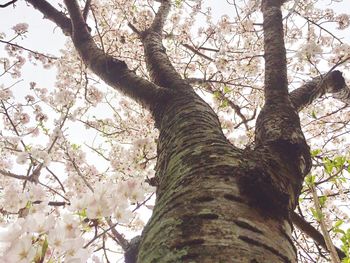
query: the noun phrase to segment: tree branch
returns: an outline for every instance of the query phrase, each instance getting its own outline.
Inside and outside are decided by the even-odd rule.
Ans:
[[[213,61],[215,60],[211,58],[202,53],[196,48],[190,45],[185,43],[186,44],[182,44],[181,42],[181,45],[190,50],[194,53],[212,62]]]
[[[319,98],[325,94],[329,93],[333,95],[333,97],[347,104],[350,104],[350,88],[346,85],[344,77],[342,76],[342,72],[336,70],[320,76],[306,83],[299,88],[293,91],[289,95],[293,105],[297,111],[301,110],[312,103],[315,99]]]
[[[19,0],[13,0],[8,2],[4,4],[2,4],[1,3],[0,8],[4,8],[8,6],[17,2]]]
[[[113,223],[111,219],[106,217],[105,219],[110,227],[112,233],[115,238],[120,246],[121,246],[124,251],[126,251],[127,250],[129,246],[129,242],[125,239],[123,235],[118,232],[115,228],[116,224]]]
[[[30,176],[18,175],[4,170],[0,169],[0,174],[4,176],[13,178],[21,180],[30,180],[31,178]]]
[[[292,12],[296,13],[298,15],[303,18],[308,22],[319,28],[320,30],[324,31],[328,34],[333,38],[337,40],[339,43],[343,44],[342,40],[336,36],[335,35],[320,24],[313,21],[307,17],[298,12],[294,9]]]
[[[66,5],[72,22],[72,39],[74,44],[82,59],[89,68],[109,85],[121,91],[138,102],[143,106],[151,110],[162,101],[158,98],[164,93],[160,92],[162,89],[144,79],[137,76],[133,71],[129,70],[125,62],[114,58],[111,56],[106,54],[100,49],[96,45],[92,38],[76,0],[64,0]]]
[[[0,43],[6,44],[20,49],[24,50],[33,54],[35,55],[33,56],[40,56],[53,60],[59,59],[57,57],[46,55],[42,53],[29,49],[15,43],[13,43],[6,41],[0,40]]]
[[[82,14],[79,6],[76,0],[69,1],[65,1],[70,17],[70,19],[64,14],[56,9],[45,0],[27,0],[32,6],[38,10],[47,18],[52,21],[61,28],[66,35],[70,35],[77,50],[85,64],[97,75],[109,85],[122,92],[153,112],[159,106],[158,104],[164,103],[164,97],[165,93],[163,89],[144,79],[137,76],[133,71],[129,70],[125,62],[114,58],[106,54],[100,49],[96,45],[91,36]]]
[[[290,215],[293,223],[296,227],[311,238],[326,250],[328,251],[325,240],[322,234],[317,230],[308,222],[299,215],[293,211]],[[338,248],[336,248],[337,253],[340,259],[342,259],[346,257],[346,256],[344,252]]]
[[[92,0],[86,0],[85,6],[83,12],[83,16],[85,22],[87,19],[88,14],[90,9],[91,1]]]
[[[63,206],[70,205],[70,203],[62,201],[51,201],[47,202],[47,205],[52,206]],[[40,204],[44,202],[39,200],[38,201],[34,201],[33,204]]]
[[[166,50],[162,43],[163,36],[162,35],[163,27],[170,9],[171,5],[171,0],[162,0],[159,8],[151,25],[148,29],[143,32],[139,34],[144,47],[145,58],[146,62],[147,68],[150,74],[151,80],[158,85],[164,87],[172,89],[184,89],[191,90],[190,86],[181,76],[176,70],[171,63],[169,58],[166,53]]]
[[[125,263],[137,263],[137,258],[139,250],[139,248],[141,240],[141,236],[137,236],[132,239],[131,239],[129,243],[129,247],[127,249],[124,254]]]
[[[46,18],[50,20],[60,27],[65,35],[71,35],[72,31],[71,26],[71,22],[69,18],[63,13],[59,11],[49,3],[47,1],[43,0],[27,0],[32,6],[43,14],[45,18]]]
[[[216,92],[218,94],[218,98],[223,101],[225,100],[229,103],[228,104],[241,119],[242,121],[243,122],[239,123],[238,128],[243,123],[247,131],[249,128],[247,124],[249,120],[242,114],[240,106],[236,104],[230,99],[226,98],[225,93],[223,92],[219,89],[215,90],[209,83],[205,83],[208,85],[203,85],[204,89],[212,94],[213,94]]]
[[[324,215],[322,211],[319,199],[314,185],[310,184],[310,189],[312,193],[314,204],[315,209],[316,213],[320,216],[320,218],[316,218],[321,230],[322,235],[323,233],[323,238],[330,256],[332,263],[341,263],[337,253],[336,248],[334,245],[328,232],[326,224],[324,220]]]
[[[162,34],[162,31],[168,14],[169,14],[171,6],[171,4],[170,0],[163,0],[156,14],[150,27],[150,31],[151,30],[160,34]]]
[[[263,24],[264,35],[265,81],[264,94],[265,92],[265,103],[257,118],[255,129],[255,149],[257,153],[261,155],[262,160],[267,159],[268,163],[265,169],[269,172],[269,177],[274,184],[278,185],[284,195],[289,197],[285,203],[288,208],[294,210],[301,191],[303,180],[305,176],[310,170],[312,165],[309,146],[307,144],[301,128],[299,117],[289,98],[286,61],[286,52],[284,42],[281,6],[283,2],[282,0],[262,0]]]
[[[282,0],[262,0],[263,24],[264,35],[265,79],[264,91],[265,95],[265,104],[260,113],[257,119],[255,133],[256,148],[260,145],[265,145],[279,143],[283,141],[292,145],[299,145],[297,148],[303,149],[304,157],[295,156],[297,163],[293,164],[299,166],[301,179],[309,170],[311,161],[305,139],[301,129],[299,117],[294,108],[290,100],[288,90],[286,59],[286,52],[284,44],[283,29],[281,6],[283,2]],[[299,155],[301,152],[294,154]]]
[[[288,98],[288,84],[287,75],[286,56],[286,52],[284,43],[283,28],[281,6],[283,1],[279,0],[263,0],[261,8],[263,15],[264,44],[265,72],[265,100],[266,102],[277,99],[284,100]]]
[[[159,98],[163,93],[159,91],[163,90],[162,89],[144,79],[137,76],[133,71],[129,70],[125,62],[114,58],[112,56],[105,54],[102,50],[97,47],[90,34],[83,17],[78,4],[76,0],[64,0],[65,3],[71,18],[72,24],[72,39],[75,46],[81,57],[85,63],[93,72],[104,80],[109,85],[121,91],[138,102],[143,106],[152,110],[163,101]]]

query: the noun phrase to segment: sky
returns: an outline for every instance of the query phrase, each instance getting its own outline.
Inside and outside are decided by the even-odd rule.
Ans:
[[[19,1],[15,4],[15,8],[9,6],[0,10],[1,23],[0,26],[0,32],[6,32],[8,40],[13,34],[10,29],[19,22],[24,22],[29,24],[29,31],[25,38],[22,39],[18,42],[25,47],[42,53],[48,53],[59,57],[59,50],[63,49],[67,38],[62,34],[61,30],[54,25],[50,20],[43,19],[43,15],[31,7],[24,1]],[[33,74],[33,72],[38,72],[38,68],[27,66],[23,73],[23,80],[35,79],[36,81],[45,85],[53,85],[56,72],[52,70],[43,70],[44,74]],[[230,13],[234,14],[234,10],[232,6],[228,5],[227,2],[233,2],[224,0],[218,1],[220,4],[215,4],[213,5],[211,1],[206,0],[204,6],[209,6],[211,7],[214,19],[218,19],[225,14],[230,15]],[[341,13],[344,10],[350,10],[350,1],[339,2],[330,0],[321,0],[320,2],[326,7],[331,7],[337,12]],[[343,38],[344,37],[350,40],[350,33],[345,29]],[[4,44],[0,43],[0,56],[5,55],[3,48]],[[0,4],[8,1],[0,0]],[[6,83],[6,80],[1,79],[1,81]],[[57,2],[56,0],[51,2]]]

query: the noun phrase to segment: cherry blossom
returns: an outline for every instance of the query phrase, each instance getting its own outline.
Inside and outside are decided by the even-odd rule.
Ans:
[[[18,34],[22,34],[26,32],[27,32],[28,28],[29,27],[27,23],[20,23],[11,28]]]
[[[53,55],[26,48],[33,25],[20,22],[0,35],[0,40],[5,42],[0,57],[0,128],[0,206],[2,227],[7,230],[0,234],[2,262],[31,262],[48,243],[44,261],[71,262],[85,262],[91,257],[94,262],[101,262],[113,252],[107,250],[123,244],[111,240],[112,230],[120,231],[122,237],[141,230],[145,223],[141,211],[153,207],[157,183],[156,169],[158,132],[152,116],[146,109],[106,84],[86,66],[70,40]],[[207,1],[187,1],[174,1],[162,33],[164,50],[177,71],[216,112],[226,137],[238,148],[253,147],[256,117],[263,106],[263,77],[264,57],[262,28],[261,1],[231,1],[225,2],[226,14]],[[350,46],[346,32],[350,24],[350,15],[332,4],[326,6],[319,1],[286,1],[283,10],[290,91],[300,86],[306,81],[326,73],[330,68],[342,70],[348,79]],[[345,103],[326,95],[304,109],[300,115],[303,130],[314,154],[313,159],[314,168],[309,176],[314,176],[319,196],[327,197],[322,210],[332,238],[340,242],[343,234],[332,230],[337,219],[349,224],[349,212],[340,208],[348,205],[349,130],[350,116]],[[114,1],[92,1],[86,23],[97,45],[105,54],[124,61],[132,72],[145,79],[151,79],[145,60],[144,47],[137,33],[149,27],[162,1],[139,0],[135,1],[118,0]],[[310,189],[305,185],[300,198],[300,209],[309,221],[314,220],[312,211],[313,205]],[[51,84],[45,83],[35,76],[48,74],[49,70],[57,74]],[[317,256],[318,247],[310,244],[306,246],[315,261],[322,262],[321,256]],[[304,246],[306,237],[296,231],[297,246]],[[36,74],[29,78],[25,73],[28,69]],[[58,4],[58,10],[64,14],[68,11]],[[94,251],[102,247],[106,255]],[[48,36],[57,29],[43,33]],[[80,1],[82,11],[86,1]],[[50,23],[45,18],[41,23]]]
[[[36,250],[34,246],[33,248],[32,241],[32,236],[30,235],[25,235],[18,240],[13,244],[5,255],[2,260],[5,262],[22,263],[29,262],[33,260],[36,254]]]

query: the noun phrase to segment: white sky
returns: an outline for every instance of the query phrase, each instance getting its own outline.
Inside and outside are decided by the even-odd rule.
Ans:
[[[7,39],[14,35],[9,29],[18,23],[25,22],[30,25],[29,32],[25,39],[18,41],[19,43],[27,48],[40,52],[53,54],[58,56],[60,49],[64,48],[65,38],[59,28],[55,27],[52,22],[44,19],[42,14],[35,10],[24,1],[17,1],[15,9],[10,6],[6,8],[0,9],[0,15],[1,21],[0,28],[0,32],[5,32],[7,35]],[[23,79],[30,81],[35,80],[52,86],[56,74],[50,70],[45,70],[44,78],[42,74],[37,74],[33,75],[33,72],[37,73],[39,68],[26,67],[26,69],[23,73]],[[225,14],[235,14],[234,8],[231,6],[224,0],[219,1],[214,4],[207,0],[206,5],[212,7],[213,18],[218,18]],[[350,1],[348,0],[339,3],[329,0],[323,0],[319,2],[324,4],[325,7],[333,8],[337,13],[341,13],[350,9]],[[343,33],[344,33],[343,37],[350,40],[350,35],[349,30],[344,30]],[[0,56],[5,55],[2,46],[5,46],[0,43]],[[1,4],[2,3],[7,1],[0,0]],[[5,79],[1,79],[2,83]]]

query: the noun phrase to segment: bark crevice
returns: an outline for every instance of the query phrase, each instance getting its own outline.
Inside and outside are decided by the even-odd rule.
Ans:
[[[138,261],[143,263],[156,262],[236,262],[247,262],[246,258],[255,258],[262,263],[267,257],[276,262],[281,261],[280,257],[265,247],[252,246],[238,238],[240,235],[249,236],[253,239],[270,247],[274,247],[275,240],[279,240],[277,250],[281,250],[291,262],[295,261],[296,256],[293,249],[279,230],[282,226],[284,232],[290,234],[291,228],[286,218],[277,219],[272,216],[266,216],[248,202],[246,194],[242,192],[238,182],[240,174],[247,168],[246,160],[250,165],[255,166],[255,159],[245,156],[242,150],[238,149],[228,142],[222,132],[217,116],[205,102],[193,93],[178,92],[167,105],[160,123],[160,136],[158,142],[158,160],[156,169],[159,180],[156,204],[152,217],[143,232]]]
[[[246,236],[239,236],[239,239],[243,240],[243,241],[255,246],[262,247],[270,251],[278,257],[282,259],[284,263],[291,263],[291,260],[287,257],[286,257],[277,250],[274,248],[267,245],[263,243],[261,243],[257,241],[256,240]]]

